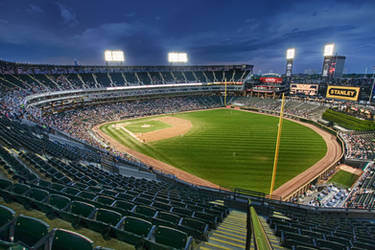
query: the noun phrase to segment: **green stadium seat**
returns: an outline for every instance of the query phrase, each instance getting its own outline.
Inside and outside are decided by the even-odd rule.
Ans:
[[[338,250],[347,249],[347,247],[346,245],[341,243],[328,240],[320,239],[316,239],[316,245],[320,248],[325,247],[325,248]]]
[[[38,185],[39,187],[44,188],[50,188],[51,184],[50,182],[40,179]]]
[[[1,179],[0,177],[0,189],[7,189],[7,190],[11,188],[13,184],[11,181],[5,179]]]
[[[116,200],[114,204],[113,205],[114,208],[118,208],[122,209],[126,211],[130,211],[134,208],[135,204],[132,203],[127,201],[121,200]]]
[[[179,223],[181,218],[177,215],[171,213],[160,211],[156,216],[156,218],[164,220],[172,223],[176,225]]]
[[[275,232],[276,236],[280,237],[282,231],[286,232],[290,232],[298,234],[300,233],[300,229],[295,227],[290,226],[281,224],[276,224],[275,227]]]
[[[72,196],[76,196],[80,191],[79,189],[71,187],[67,187],[63,189],[60,191],[67,195]]]
[[[118,193],[118,191],[113,190],[109,190],[105,189],[99,194],[102,195],[113,197],[116,197]]]
[[[168,204],[156,201],[154,202],[153,202],[151,206],[157,208],[158,210],[171,211],[169,210],[173,207],[169,205]]]
[[[77,228],[81,226],[84,226],[86,222],[86,219],[89,219],[93,217],[96,210],[95,206],[92,205],[84,202],[76,201],[72,201],[70,204],[70,208],[69,208],[65,211],[59,211],[59,216],[65,220],[71,222],[73,227]]]
[[[54,191],[62,192],[62,191],[66,186],[56,183],[52,183],[51,185],[51,189],[56,190]]]
[[[129,201],[134,199],[135,196],[125,193],[119,193],[116,198],[119,199],[129,200]]]
[[[58,250],[71,250],[75,249],[86,250],[93,250],[93,241],[86,237],[82,235],[75,232],[70,231],[63,229],[53,229],[50,234],[50,238],[45,243],[48,247],[45,249]]]
[[[86,200],[92,200],[97,196],[96,193],[91,192],[81,191],[81,192],[77,194],[77,196]]]
[[[6,241],[0,241],[0,247],[5,247],[14,245],[15,242],[29,248],[33,246],[40,240],[48,234],[49,225],[43,221],[29,216],[19,215],[10,226],[9,235]]]
[[[189,235],[191,235],[195,238],[202,240],[207,240],[208,236],[208,225],[205,223],[201,221],[191,218],[183,218],[178,226],[178,229],[185,232]]]
[[[101,205],[111,206],[115,201],[115,199],[107,196],[97,196],[94,200],[98,203],[103,204]]]
[[[290,232],[286,232],[282,231],[281,234],[281,240],[282,246],[289,247],[297,246],[298,245],[310,247],[314,247],[315,246],[313,240],[313,239],[308,236],[297,234]]]
[[[154,208],[149,206],[141,205],[137,205],[133,210],[134,213],[141,216],[142,217],[148,218],[152,218],[155,214],[158,211]]]
[[[48,201],[48,204],[42,205],[44,204],[39,204],[40,210],[41,210],[46,213],[46,216],[50,219],[52,219],[58,216],[60,211],[65,211],[69,206],[71,202],[71,200],[67,197],[61,195],[55,194],[51,194]]]
[[[21,203],[25,208],[26,209],[39,208],[39,205],[41,205],[45,204],[49,197],[49,192],[46,191],[38,188],[31,188],[30,190],[26,192],[24,196],[21,196],[17,198],[17,201]]]
[[[105,209],[97,209],[96,213],[92,219],[87,220],[87,224],[88,228],[94,231],[101,233],[104,239],[108,239],[110,235],[111,231],[111,227],[109,226],[115,226],[121,221],[122,217],[120,213],[113,211]]]
[[[126,216],[120,221],[114,230],[116,238],[118,239],[134,245],[137,246],[140,244],[142,239],[148,236],[152,227],[152,225],[150,222],[143,219],[138,218],[130,216]]]
[[[152,204],[152,200],[151,200],[144,198],[138,197],[134,199],[133,202],[137,204],[143,205],[147,205],[148,206]]]
[[[192,247],[192,238],[190,237],[185,233],[181,231],[171,228],[163,226],[157,226],[154,232],[153,233],[145,243],[145,248],[148,249],[191,249]]]
[[[205,222],[208,224],[210,229],[214,229],[216,228],[218,223],[217,218],[218,217],[208,214],[207,214],[203,212],[195,212],[194,214],[194,218],[196,218]]]
[[[5,206],[1,205],[0,206],[0,227],[1,232],[0,235],[0,239],[6,239],[9,233],[9,227],[6,226],[15,218],[15,211]],[[4,226],[4,230],[1,230],[3,228]]]
[[[172,213],[182,216],[187,217],[191,217],[193,215],[193,211],[189,209],[177,207],[173,207],[171,211]]]

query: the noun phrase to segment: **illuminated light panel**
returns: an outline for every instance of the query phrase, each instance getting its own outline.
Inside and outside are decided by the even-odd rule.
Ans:
[[[326,44],[324,48],[324,56],[332,56],[334,55],[334,51],[335,45],[333,44]]]
[[[104,53],[105,61],[108,62],[123,62],[125,61],[124,52],[120,50],[106,50]]]
[[[294,59],[295,57],[295,48],[291,48],[287,50],[286,54],[286,58],[287,60]]]
[[[188,61],[187,53],[174,52],[170,52],[169,54],[168,52],[168,62],[173,63],[187,63]]]

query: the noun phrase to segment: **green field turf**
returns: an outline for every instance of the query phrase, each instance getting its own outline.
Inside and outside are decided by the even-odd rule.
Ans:
[[[131,122],[127,125],[124,127],[133,133],[144,133],[165,128],[171,127],[170,125],[160,121],[156,120],[150,120],[150,118],[145,119],[138,120]]]
[[[268,193],[271,177],[277,129],[278,118],[264,115],[234,110],[223,109],[211,110],[175,114],[176,117],[190,120],[194,127],[185,135],[146,144],[143,144],[132,138],[123,130],[112,130],[110,124],[102,125],[100,129],[126,146],[165,162],[222,186],[230,188],[238,187]],[[283,131],[281,141],[279,162],[276,183],[276,188],[305,170],[311,166],[326,154],[326,145],[322,137],[310,129],[301,125],[284,119]]]
[[[335,183],[345,188],[350,188],[358,178],[358,175],[353,174],[346,171],[340,170],[330,179],[329,183]]]

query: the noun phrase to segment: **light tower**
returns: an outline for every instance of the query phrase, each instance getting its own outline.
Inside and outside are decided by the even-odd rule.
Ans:
[[[107,66],[110,64],[117,64],[122,65],[125,60],[125,56],[123,51],[121,50],[105,50],[104,55],[105,62]]]
[[[286,67],[286,76],[289,80],[292,74],[294,58],[295,58],[295,48],[288,48],[286,52],[286,58],[287,62]]]
[[[168,55],[168,62],[171,64],[184,64],[188,62],[188,58],[187,53],[183,52],[169,52]]]

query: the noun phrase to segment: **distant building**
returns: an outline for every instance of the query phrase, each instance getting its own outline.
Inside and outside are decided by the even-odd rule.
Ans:
[[[341,56],[335,55],[337,56],[325,56],[324,59],[322,71],[322,75],[323,77],[327,77],[328,79],[341,78],[343,74],[346,56]]]

